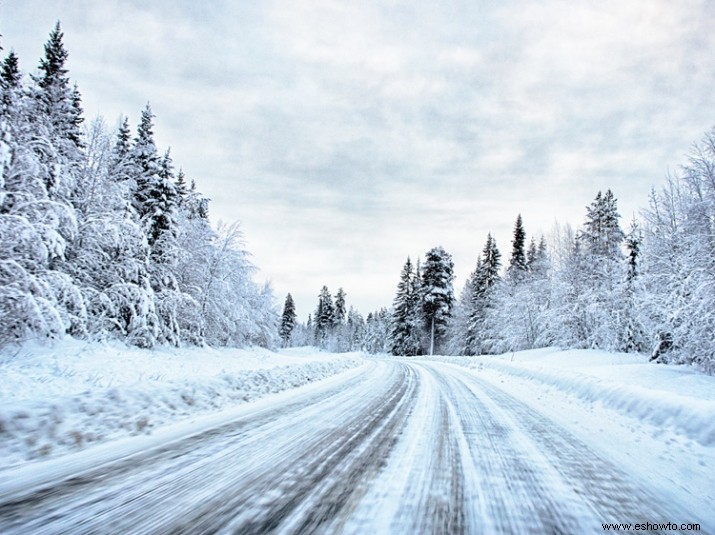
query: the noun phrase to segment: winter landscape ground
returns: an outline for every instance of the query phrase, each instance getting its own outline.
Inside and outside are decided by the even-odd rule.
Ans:
[[[657,524],[665,528],[654,532],[715,532],[713,467],[715,460],[715,379],[690,368],[648,364],[645,356],[598,351],[545,349],[485,357],[433,357],[409,358],[332,354],[305,347],[274,353],[263,349],[128,351],[120,346],[66,342],[51,349],[27,346],[14,355],[5,355],[0,366],[1,445],[0,492],[0,530],[4,533],[253,533],[265,532],[428,533],[600,533],[606,524]]]

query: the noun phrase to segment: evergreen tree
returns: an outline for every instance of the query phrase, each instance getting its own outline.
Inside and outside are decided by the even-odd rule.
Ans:
[[[131,149],[131,133],[128,118],[124,117],[121,122],[116,135],[116,139],[111,154],[109,165],[109,172],[116,181],[124,181],[128,179],[133,171],[129,168]]]
[[[623,349],[627,352],[640,352],[646,350],[646,341],[647,337],[641,319],[641,306],[638,301],[639,287],[639,266],[643,237],[640,227],[634,217],[629,232],[625,239],[625,243],[628,254],[628,261],[627,278],[625,284],[625,300],[622,308],[623,320],[625,327],[625,338]]]
[[[147,234],[147,239],[151,247],[165,233],[172,231],[172,211],[178,202],[176,189],[171,180],[172,174],[170,157],[167,152],[164,158],[160,159],[154,142],[153,125],[153,115],[148,103],[141,115],[141,119],[134,145],[131,151],[131,157],[136,184],[134,196],[134,208],[143,224]]]
[[[348,351],[354,351],[362,349],[362,342],[365,335],[365,321],[360,313],[351,306],[347,315],[347,327],[349,344]]]
[[[338,292],[336,294],[334,306],[334,325],[341,325],[345,323],[346,317],[346,300],[345,302],[346,295],[343,288],[339,288]]]
[[[499,272],[501,255],[497,247],[496,242],[489,233],[483,250],[482,257],[478,262],[469,284],[471,292],[465,347],[466,354],[471,355],[477,354],[483,351],[484,343],[488,336],[484,323],[488,308],[492,305],[492,293],[493,289],[500,279]]]
[[[526,235],[524,229],[521,215],[519,214],[516,220],[513,233],[512,248],[512,252],[507,270],[507,274],[510,280],[517,282],[523,280],[528,268],[528,263],[527,256],[525,252],[525,243]]]
[[[2,89],[2,95],[3,115],[5,114],[5,110],[11,107],[16,101],[21,88],[21,74],[19,70],[19,61],[14,51],[11,51],[3,62],[0,71],[0,86]]]
[[[317,345],[322,348],[327,348],[329,344],[329,340],[335,324],[335,309],[332,297],[327,286],[323,286],[319,295],[319,300],[313,319],[315,327],[316,341]]]
[[[583,229],[578,236],[579,241],[583,244],[584,252],[593,256],[614,259],[619,259],[622,255],[620,247],[625,237],[618,223],[620,216],[617,210],[617,202],[610,188],[604,195],[599,191],[595,199],[587,209],[586,219]]]
[[[411,356],[420,354],[421,350],[420,343],[420,298],[416,286],[416,274],[413,270],[409,256],[401,272],[396,295],[393,305],[393,311],[391,317],[389,337],[389,350],[394,355],[404,355]]]
[[[640,251],[643,238],[641,230],[636,220],[633,218],[630,231],[625,239],[625,245],[628,252],[628,280],[631,281],[637,277],[638,273],[638,264],[640,260]]]
[[[283,347],[289,347],[290,345],[292,334],[297,324],[295,306],[294,300],[289,292],[285,300],[283,312],[281,318],[281,322],[279,334],[282,341]]]
[[[73,160],[77,157],[76,149],[83,148],[80,126],[83,121],[80,96],[76,87],[71,87],[65,63],[68,57],[68,53],[63,44],[63,34],[58,21],[44,48],[45,54],[39,65],[40,75],[35,79],[39,90],[36,97],[40,114],[47,118],[53,133],[59,139],[58,148],[61,154]],[[65,139],[69,144],[63,143]]]
[[[447,324],[451,316],[454,303],[453,281],[454,277],[453,271],[454,267],[451,255],[441,247],[435,247],[426,253],[426,258],[422,273],[421,289],[422,309],[425,328],[429,337],[429,354],[434,354],[434,350],[439,350],[446,333]]]

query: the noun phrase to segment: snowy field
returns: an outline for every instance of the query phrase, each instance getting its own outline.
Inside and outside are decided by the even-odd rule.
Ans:
[[[160,426],[226,408],[317,381],[362,364],[359,355],[322,353],[314,349],[291,349],[276,353],[261,348],[241,349],[217,349],[207,348],[140,350],[117,343],[103,344],[66,340],[51,347],[28,344],[12,352],[5,350],[0,359],[0,470],[30,460],[45,459],[80,450],[95,444],[127,436],[150,434]]]

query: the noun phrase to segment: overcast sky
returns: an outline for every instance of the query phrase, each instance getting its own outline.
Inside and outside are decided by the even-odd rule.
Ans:
[[[101,114],[114,127],[122,113],[135,125],[147,100],[156,114],[155,136],[161,149],[171,146],[174,160],[211,200],[211,220],[241,221],[247,245],[263,279],[271,280],[279,302],[290,291],[296,299],[301,320],[314,309],[321,286],[346,289],[348,302],[364,313],[391,304],[403,263],[440,244],[455,257],[458,293],[491,231],[506,260],[515,217],[521,212],[528,235],[550,232],[556,220],[578,226],[597,190],[614,189],[625,226],[647,203],[648,190],[684,161],[688,148],[715,124],[715,2],[690,0],[498,1],[474,0],[337,0],[235,1],[0,0],[0,31],[4,48],[17,51],[24,72],[34,72],[55,20],[62,21],[71,78],[79,84],[87,120]]]

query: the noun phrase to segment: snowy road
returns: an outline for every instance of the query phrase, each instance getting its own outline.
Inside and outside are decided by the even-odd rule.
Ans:
[[[276,399],[273,403],[244,408],[232,421],[148,449],[81,469],[36,476],[33,485],[0,485],[0,534],[134,533],[166,534],[195,533],[600,533],[604,522],[635,522],[667,519],[692,520],[693,515],[657,495],[556,423],[472,372],[445,364],[410,361],[375,361],[362,369]]]

